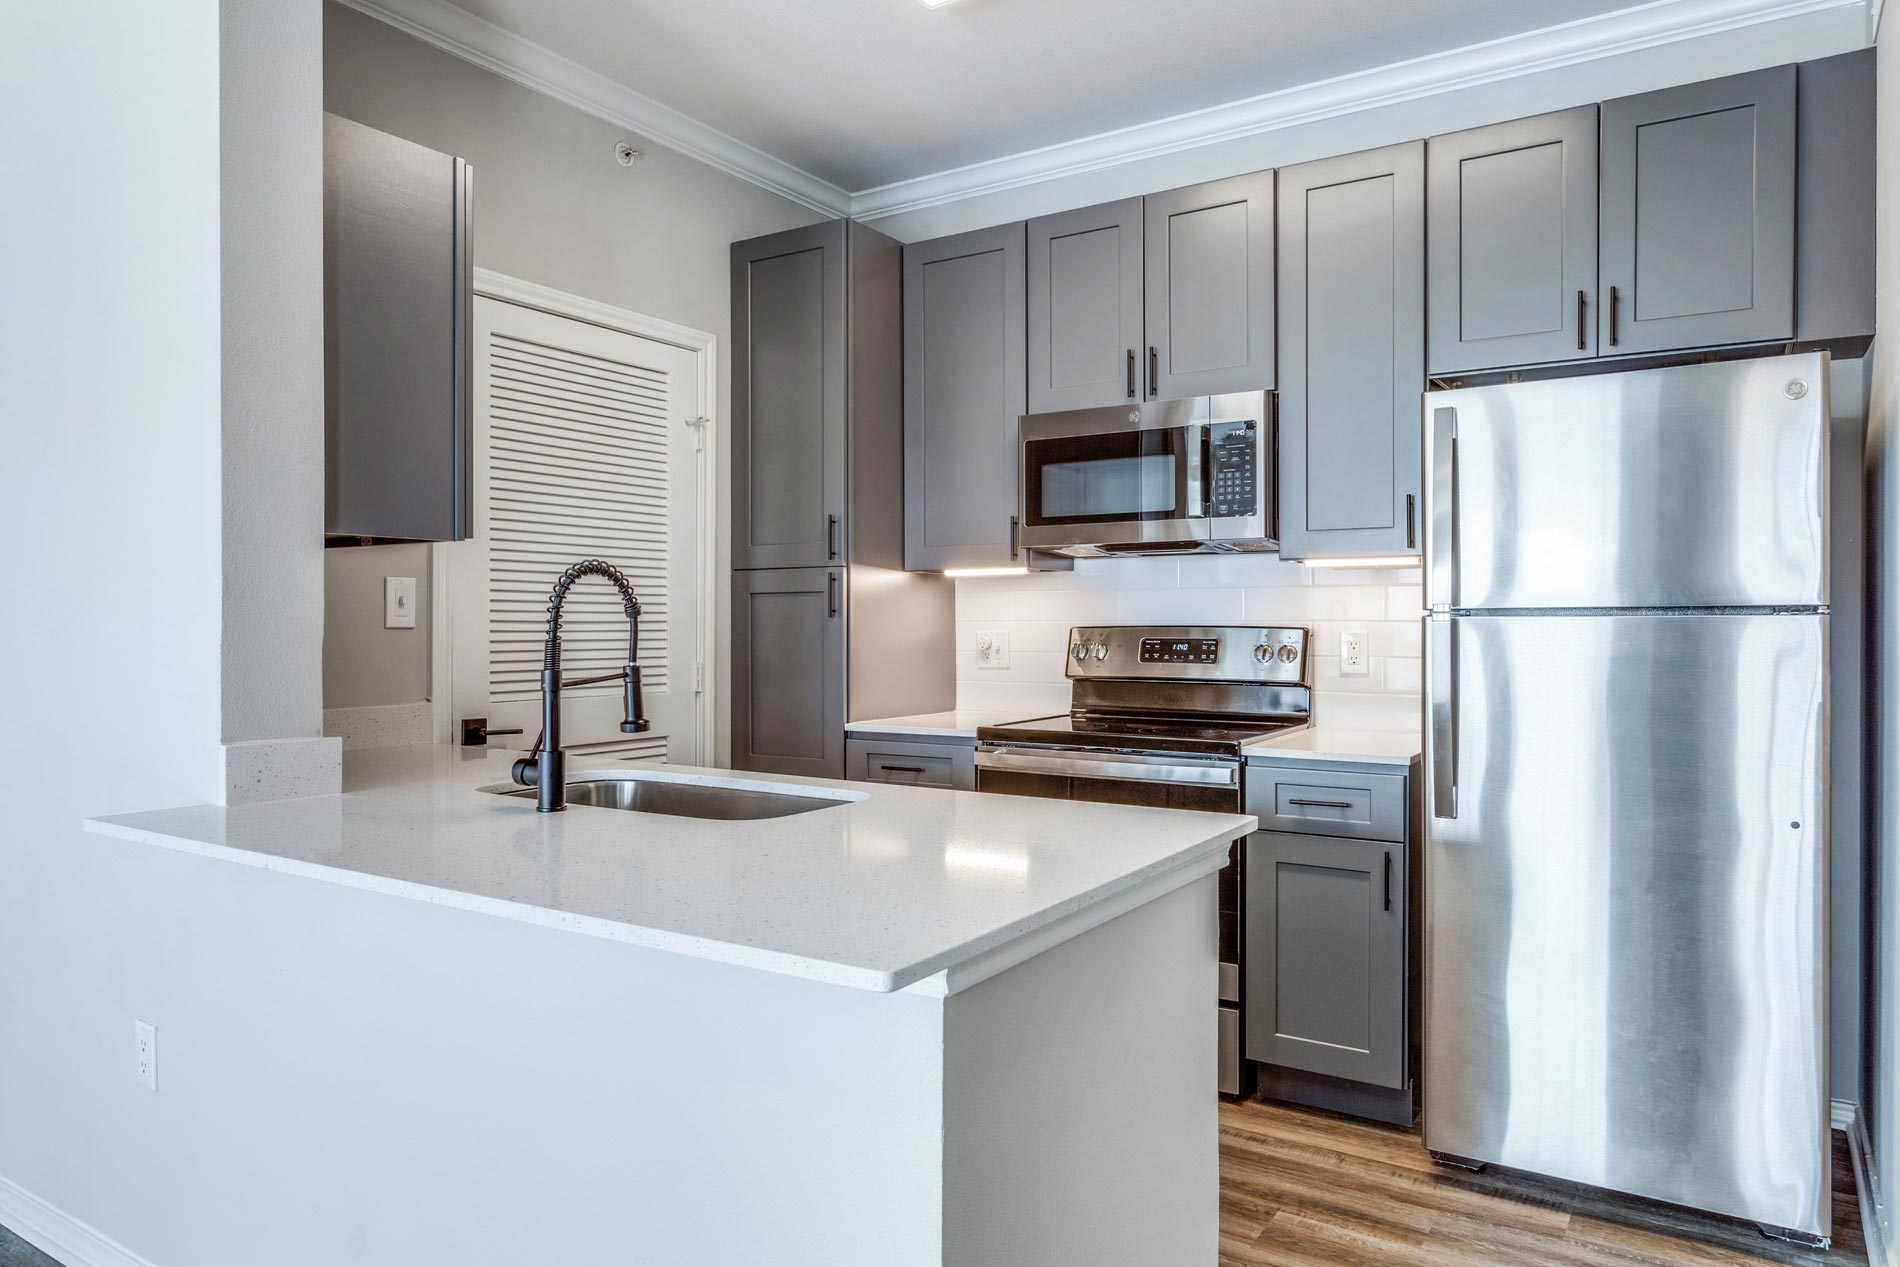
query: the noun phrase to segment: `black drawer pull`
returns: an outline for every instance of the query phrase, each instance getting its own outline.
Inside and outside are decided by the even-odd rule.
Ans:
[[[887,773],[900,772],[920,774],[927,772],[922,767],[881,764],[879,768]]]
[[[1353,807],[1351,802],[1345,801],[1293,798],[1289,798],[1289,804],[1304,807],[1318,807],[1344,809],[1349,809]]]
[[[1392,911],[1392,856],[1388,851],[1384,856],[1384,911]]]
[[[1406,546],[1407,550],[1416,548],[1416,498],[1414,494],[1407,493],[1405,501],[1406,515]]]
[[[1135,399],[1137,395],[1136,376],[1136,354],[1134,348],[1129,348],[1127,352],[1126,387],[1128,399]]]
[[[1151,345],[1149,349],[1148,366],[1148,395],[1153,398],[1158,392],[1158,351],[1156,346]]]
[[[1586,292],[1580,289],[1577,293],[1577,350],[1581,351],[1586,350],[1585,320],[1586,316]]]

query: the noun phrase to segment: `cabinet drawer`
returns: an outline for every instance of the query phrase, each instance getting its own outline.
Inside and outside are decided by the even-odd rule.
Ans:
[[[847,742],[846,778],[855,780],[967,790],[974,789],[974,747],[940,743],[908,743],[853,739]]]
[[[1322,768],[1296,769],[1251,765],[1247,768],[1247,811],[1260,819],[1261,829],[1389,841],[1405,840],[1405,780],[1403,775],[1364,774]]]

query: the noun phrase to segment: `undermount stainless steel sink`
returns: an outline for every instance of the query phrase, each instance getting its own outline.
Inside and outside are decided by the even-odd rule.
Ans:
[[[751,820],[783,817],[850,803],[838,798],[679,782],[670,780],[620,777],[568,781],[564,790],[568,806],[589,806],[712,820]],[[533,799],[535,788],[505,784],[485,787],[480,790],[498,795]]]

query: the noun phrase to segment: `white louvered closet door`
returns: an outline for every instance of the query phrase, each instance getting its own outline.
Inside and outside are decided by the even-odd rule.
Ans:
[[[642,605],[639,652],[650,733],[621,735],[621,696],[617,682],[563,693],[563,745],[571,752],[693,763],[705,761],[697,699],[705,578],[698,530],[707,482],[693,420],[702,414],[696,354],[685,349],[494,299],[478,296],[475,307],[475,540],[455,546],[452,645],[455,717],[486,716],[489,728],[520,727],[522,735],[492,737],[490,747],[527,748],[538,733],[541,667],[549,592],[555,580],[572,562],[602,558],[627,575]],[[616,671],[625,660],[627,626],[616,589],[598,577],[583,577],[571,590],[563,608],[563,676],[570,679]]]

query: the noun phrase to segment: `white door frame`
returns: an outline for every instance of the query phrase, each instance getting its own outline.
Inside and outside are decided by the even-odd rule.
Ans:
[[[696,685],[697,743],[691,764],[712,765],[717,741],[716,623],[718,516],[717,338],[713,334],[478,267],[474,271],[474,294],[683,348],[695,354],[701,405],[697,426],[702,496],[697,521],[699,575],[696,662],[705,667]],[[453,679],[450,622],[454,610],[446,545],[438,542],[431,550],[431,693],[436,741],[453,745],[460,741],[450,707],[450,689]]]

